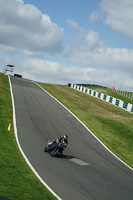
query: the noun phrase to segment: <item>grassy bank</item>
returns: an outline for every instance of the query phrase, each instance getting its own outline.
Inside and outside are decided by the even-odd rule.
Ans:
[[[7,130],[9,123],[13,124],[12,115],[12,108],[10,92],[9,86],[8,77],[3,74],[0,73],[0,196],[3,196],[13,200],[41,200],[45,199],[50,200],[56,199],[41,183],[36,177],[26,163],[18,149],[15,138],[14,133],[13,126],[11,126],[11,131]]]
[[[106,102],[100,100],[84,93],[82,93],[67,86],[38,83],[49,92],[62,103],[78,117],[105,145],[125,162],[132,167],[133,167],[133,131],[133,114],[127,112]]]

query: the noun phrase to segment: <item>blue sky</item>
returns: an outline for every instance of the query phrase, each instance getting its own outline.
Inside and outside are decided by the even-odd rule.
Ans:
[[[8,64],[15,64],[15,73],[19,73],[23,75],[23,77],[42,82],[61,84],[67,84],[68,82],[81,83],[89,83],[98,84],[111,87],[115,85],[119,90],[120,86],[123,90],[133,90],[133,19],[132,15],[133,11],[133,0],[94,0],[39,0],[0,0],[0,71]]]

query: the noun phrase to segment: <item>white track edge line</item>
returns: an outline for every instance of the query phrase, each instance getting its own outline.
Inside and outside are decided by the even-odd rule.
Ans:
[[[8,74],[10,89],[12,101],[13,113],[13,121],[15,136],[19,149],[22,155],[29,166],[37,177],[46,188],[59,200],[63,200],[49,187],[39,175],[33,167],[24,153],[20,145],[17,132],[16,118],[15,109],[14,97],[13,95],[12,86],[10,78],[10,77]]]
[[[59,101],[53,96],[38,84],[37,83],[33,81],[35,84],[36,84],[48,94],[54,99],[68,111],[83,125],[98,141],[99,142],[103,145],[105,149],[106,149],[115,157],[120,161],[126,166],[130,169],[133,170],[133,168],[131,167],[122,160],[109,149],[108,148],[107,146],[102,143],[103,142],[99,140],[101,139],[97,139],[99,138],[95,136],[95,135],[83,122],[75,115],[66,107]]]

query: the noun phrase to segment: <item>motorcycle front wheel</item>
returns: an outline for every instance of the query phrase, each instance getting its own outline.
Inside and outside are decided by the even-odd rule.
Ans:
[[[56,155],[59,151],[59,149],[58,148],[54,148],[50,153],[49,151],[50,156],[52,157]]]
[[[48,147],[45,147],[44,150],[46,153],[48,151]]]

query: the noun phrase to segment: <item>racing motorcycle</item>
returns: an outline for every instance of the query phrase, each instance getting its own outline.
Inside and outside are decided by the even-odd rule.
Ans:
[[[64,149],[65,149],[67,145],[64,141],[56,142],[51,143],[50,140],[49,140],[46,147],[45,146],[44,151],[49,153],[51,157],[55,156],[59,153],[62,153]]]

